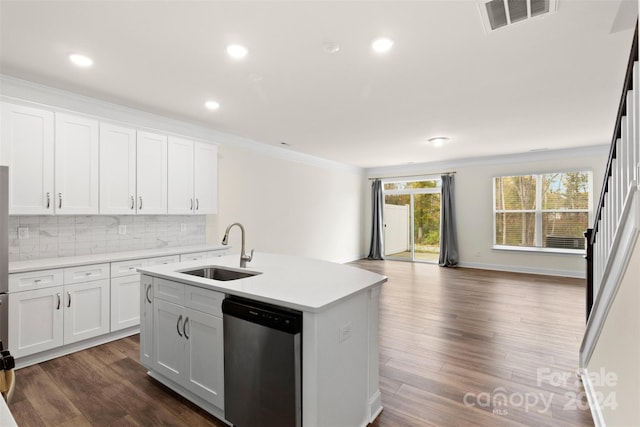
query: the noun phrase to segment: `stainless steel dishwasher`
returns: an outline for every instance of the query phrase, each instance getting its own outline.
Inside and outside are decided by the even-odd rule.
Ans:
[[[302,425],[302,404],[301,400],[302,380],[302,361],[301,354],[302,316],[301,312],[238,297],[227,297],[222,304],[224,340],[224,365],[225,419],[238,427],[259,427],[263,426],[298,427]]]

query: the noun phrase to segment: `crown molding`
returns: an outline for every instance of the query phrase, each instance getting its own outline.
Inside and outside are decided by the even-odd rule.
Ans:
[[[408,175],[414,175],[419,176],[440,173],[466,167],[522,163],[529,163],[539,161],[554,160],[566,158],[597,156],[607,156],[610,148],[606,143],[601,145],[595,145],[561,149],[519,153],[471,158],[452,159],[452,160],[383,167],[367,168],[364,171],[365,177],[403,176]]]

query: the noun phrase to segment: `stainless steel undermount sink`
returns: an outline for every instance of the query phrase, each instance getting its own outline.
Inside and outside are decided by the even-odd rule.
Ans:
[[[260,272],[244,271],[229,269],[217,266],[207,266],[192,270],[181,271],[181,273],[204,278],[221,281],[227,281],[241,279],[261,274]]]

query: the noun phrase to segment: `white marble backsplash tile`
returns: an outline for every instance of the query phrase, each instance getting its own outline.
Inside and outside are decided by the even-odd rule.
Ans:
[[[202,215],[170,216],[133,215],[131,216],[9,216],[9,261],[19,261],[80,255],[97,254],[180,246],[206,244],[206,217]],[[28,238],[18,239],[18,229],[24,227],[28,229]],[[120,225],[127,229],[124,234],[120,234]]]

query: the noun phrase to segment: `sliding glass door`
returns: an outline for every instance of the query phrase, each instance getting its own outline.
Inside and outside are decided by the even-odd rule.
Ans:
[[[422,181],[412,181],[388,182],[384,184],[385,203],[384,208],[384,239],[385,257],[391,259],[412,261],[437,262],[439,257],[440,231],[440,180],[426,180]]]

